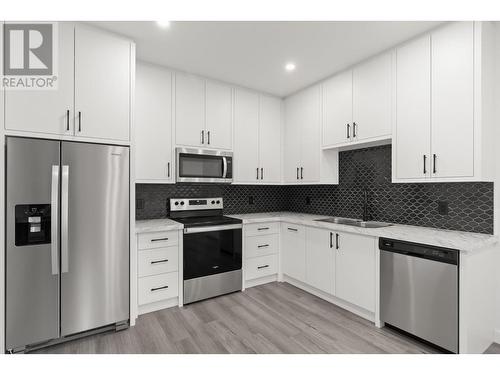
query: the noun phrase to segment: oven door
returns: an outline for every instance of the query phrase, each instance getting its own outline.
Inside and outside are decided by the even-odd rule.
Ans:
[[[201,182],[224,183],[232,183],[232,152],[184,148],[176,148],[176,169],[177,173],[176,182]]]
[[[233,224],[223,226],[184,228],[183,245],[184,280],[188,280],[201,277],[238,270],[242,268],[242,224]]]

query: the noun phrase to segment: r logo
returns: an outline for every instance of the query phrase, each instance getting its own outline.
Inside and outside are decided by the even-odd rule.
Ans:
[[[7,24],[4,24],[4,75],[29,76],[37,75],[38,76],[53,75],[53,25],[48,23],[46,24],[33,24],[29,23],[19,24]]]

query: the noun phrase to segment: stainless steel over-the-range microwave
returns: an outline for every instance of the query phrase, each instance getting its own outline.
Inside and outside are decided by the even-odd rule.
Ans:
[[[232,183],[232,168],[233,152],[190,148],[176,148],[176,182],[219,183]]]

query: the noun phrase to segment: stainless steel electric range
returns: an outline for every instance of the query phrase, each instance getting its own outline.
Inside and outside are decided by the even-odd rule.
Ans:
[[[183,303],[185,304],[241,290],[242,286],[242,220],[229,217],[223,215],[223,198],[175,199],[170,199],[169,218],[184,224],[183,247],[183,265],[184,293]]]

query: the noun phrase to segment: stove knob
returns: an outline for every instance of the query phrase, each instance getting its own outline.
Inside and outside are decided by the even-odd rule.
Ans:
[[[211,202],[211,204],[215,204],[216,203],[213,199]]]
[[[183,201],[179,204],[184,205],[186,203]]]
[[[176,200],[175,205],[178,206],[179,204],[178,200],[177,202]]]
[[[220,204],[220,201],[218,200],[215,202],[218,204]]]

